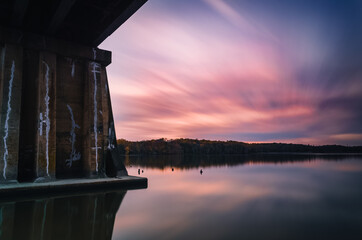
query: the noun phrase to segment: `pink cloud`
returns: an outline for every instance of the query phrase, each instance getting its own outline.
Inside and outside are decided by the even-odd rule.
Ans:
[[[132,140],[139,140],[165,137],[170,138],[201,138],[213,136],[217,138],[227,138],[244,141],[251,141],[233,136],[238,133],[252,134],[298,132],[300,136],[292,138],[275,138],[275,141],[291,141],[302,142],[306,139],[312,144],[325,140],[338,142],[338,138],[324,137],[333,134],[343,134],[341,126],[337,124],[324,125],[320,123],[332,118],[338,123],[349,117],[349,112],[341,108],[318,113],[318,103],[327,95],[338,95],[339,91],[327,93],[321,90],[304,88],[294,80],[297,74],[296,70],[301,61],[293,61],[293,50],[288,57],[288,52],[270,32],[266,31],[264,26],[239,14],[223,1],[204,0],[205,2],[229,21],[238,26],[239,30],[222,23],[212,15],[200,13],[199,21],[184,19],[170,15],[162,11],[149,13],[145,8],[143,13],[135,16],[103,43],[101,47],[113,50],[113,62],[108,68],[108,72],[113,108],[116,124],[117,137]],[[313,48],[319,46],[317,42],[309,41]],[[315,131],[317,125],[321,127]]]

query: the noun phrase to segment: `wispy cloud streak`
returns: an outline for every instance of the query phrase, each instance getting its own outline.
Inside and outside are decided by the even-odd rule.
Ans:
[[[297,142],[316,144],[326,143],[362,144],[362,105],[362,67],[353,53],[349,54],[338,41],[340,34],[334,30],[326,37],[329,15],[311,14],[313,25],[298,10],[308,12],[299,6],[286,6],[291,13],[296,12],[292,17],[286,14],[283,19],[279,13],[281,6],[261,11],[253,6],[252,1],[242,6],[233,5],[228,1],[216,0],[184,1],[182,7],[183,14],[179,14],[180,3],[156,0],[145,5],[140,11],[101,46],[113,50],[113,64],[108,68],[111,92],[118,137],[136,140],[166,137],[170,138],[187,137],[192,138],[229,139],[258,142],[266,141]],[[345,60],[341,65],[338,59],[341,55]],[[240,12],[248,12],[247,17]]]

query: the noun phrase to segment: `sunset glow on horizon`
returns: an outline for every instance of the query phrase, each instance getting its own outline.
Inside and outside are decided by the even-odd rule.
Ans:
[[[149,0],[142,8],[104,42],[99,47],[112,51],[112,64],[107,66],[117,137],[129,140],[143,140],[163,138],[192,138],[218,140],[234,140],[248,142],[288,142],[292,143],[362,145],[362,30],[360,26],[362,19],[362,4],[358,1],[303,1],[269,0],[249,1],[207,0]]]

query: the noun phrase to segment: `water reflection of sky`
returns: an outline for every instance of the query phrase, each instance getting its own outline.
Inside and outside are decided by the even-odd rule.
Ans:
[[[362,159],[352,158],[342,161],[325,161],[319,160],[308,162],[300,162],[281,164],[247,164],[230,167],[211,167],[203,168],[204,173],[200,176],[200,169],[181,170],[177,168],[154,169],[142,168],[145,172],[140,174],[149,178],[149,189],[128,192],[116,216],[113,234],[113,239],[272,239],[362,239]],[[133,166],[128,169],[130,175],[137,175],[138,166]]]

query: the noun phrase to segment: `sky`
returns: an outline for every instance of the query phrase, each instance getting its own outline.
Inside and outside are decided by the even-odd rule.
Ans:
[[[355,0],[150,0],[98,47],[112,51],[112,64],[107,67],[117,138],[132,140],[190,138],[220,140],[234,140],[248,142],[284,142],[288,143],[362,145],[362,1]]]

